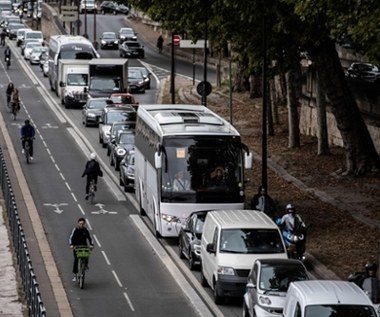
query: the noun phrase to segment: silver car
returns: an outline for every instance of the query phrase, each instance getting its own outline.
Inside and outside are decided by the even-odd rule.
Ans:
[[[29,61],[31,53],[33,49],[33,48],[38,47],[44,47],[38,42],[27,42],[29,43],[25,43],[24,54],[24,59]]]
[[[36,46],[35,48],[34,46],[31,52],[29,60],[30,64],[40,64],[41,53],[42,54],[48,51],[48,48],[46,47],[40,46]]]
[[[247,280],[246,291],[244,295],[243,310],[243,317],[248,317],[255,316],[259,317],[276,316],[281,316],[282,314],[288,288],[291,282],[309,280],[309,275],[304,265],[301,261],[294,259],[257,259],[254,263]]]

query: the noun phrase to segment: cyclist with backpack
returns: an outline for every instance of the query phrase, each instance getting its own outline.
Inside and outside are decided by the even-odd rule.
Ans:
[[[98,176],[102,177],[103,176],[103,172],[102,172],[99,164],[96,159],[96,154],[91,152],[90,156],[90,160],[86,163],[85,169],[82,175],[82,177],[86,176],[87,174],[86,189],[86,194],[85,199],[88,200],[89,196],[89,189],[91,181],[94,180],[95,184],[95,190],[96,192],[96,187]]]

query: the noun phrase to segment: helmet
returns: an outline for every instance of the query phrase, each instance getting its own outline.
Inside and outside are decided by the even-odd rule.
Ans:
[[[293,204],[287,204],[286,207],[286,211],[289,212],[295,212],[295,208]]]
[[[30,121],[28,119],[24,121],[25,125],[29,125],[30,123]]]
[[[373,271],[377,272],[377,264],[374,262],[367,262],[365,266],[365,269],[368,274],[368,271]]]
[[[90,159],[95,160],[96,159],[96,155],[94,152],[90,154]]]

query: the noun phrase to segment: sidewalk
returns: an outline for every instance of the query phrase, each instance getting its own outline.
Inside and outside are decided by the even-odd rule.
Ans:
[[[23,306],[19,300],[19,295],[17,291],[17,286],[16,271],[13,260],[13,254],[10,248],[11,242],[9,238],[8,233],[7,227],[5,223],[4,217],[5,213],[2,206],[0,206],[0,278],[0,316],[7,317],[23,317]]]

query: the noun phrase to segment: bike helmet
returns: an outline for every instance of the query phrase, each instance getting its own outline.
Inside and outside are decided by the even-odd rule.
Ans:
[[[286,211],[289,212],[295,212],[295,208],[293,204],[287,204],[286,207]]]
[[[96,158],[96,154],[95,153],[91,153],[90,155],[90,159],[95,160]]]
[[[377,270],[377,264],[374,262],[367,262],[365,266],[365,269],[368,274],[368,271],[374,271],[376,274]]]

